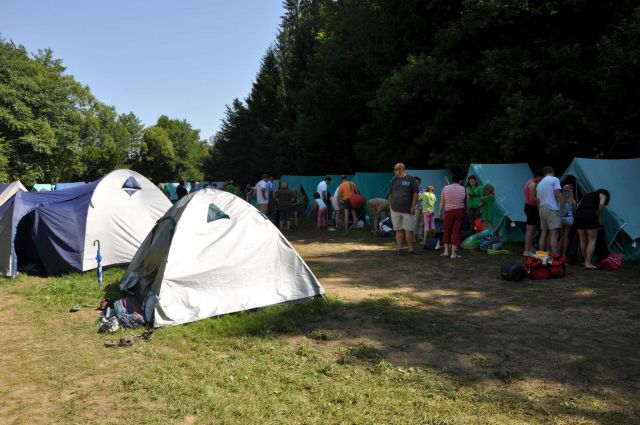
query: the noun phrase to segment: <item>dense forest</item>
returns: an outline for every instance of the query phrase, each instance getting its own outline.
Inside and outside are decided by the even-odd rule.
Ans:
[[[640,156],[640,2],[620,0],[547,0],[543,1],[471,0],[286,0],[279,34],[272,47],[266,51],[250,94],[242,101],[235,99],[228,107],[206,168],[214,177],[240,177],[238,169],[256,179],[263,172],[313,174],[390,170],[397,160],[413,168],[447,167],[465,169],[469,162],[527,162],[533,165],[551,164],[563,170],[574,156],[604,158]]]
[[[117,168],[135,169],[156,181],[176,181],[179,177],[201,180],[203,163],[208,154],[208,143],[200,139],[199,130],[194,130],[187,121],[160,116],[154,126],[145,128],[135,113],[117,114],[115,109],[96,100],[88,88],[67,75],[60,59],[55,59],[51,50],[43,50],[31,55],[22,46],[0,39],[0,183],[18,179],[29,186],[37,182],[92,181]]]
[[[250,93],[242,100],[232,99],[217,134],[208,143],[185,121],[161,116],[155,125],[145,128],[134,113],[122,114],[95,99],[88,88],[71,77],[49,49],[30,54],[22,46],[0,39],[0,182],[20,178],[24,183],[91,180],[119,166],[141,171],[156,182],[183,179],[226,179],[255,182],[264,171],[274,174],[315,174],[389,170],[397,160],[412,168],[466,168],[469,162],[527,162],[533,165],[551,164],[562,170],[573,157],[612,158],[640,156],[640,2],[624,0],[548,0],[542,1],[468,0],[284,0],[284,12],[277,37],[265,53]]]

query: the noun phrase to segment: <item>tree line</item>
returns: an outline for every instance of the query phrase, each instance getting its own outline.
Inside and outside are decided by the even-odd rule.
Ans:
[[[180,178],[199,180],[203,179],[203,164],[208,154],[208,143],[200,138],[199,130],[195,129],[185,120],[172,119],[162,114],[154,126],[146,128],[134,113],[118,114],[114,108],[99,101],[92,95],[90,89],[66,74],[61,60],[54,57],[50,49],[40,50],[34,54],[29,54],[24,47],[0,38],[0,182],[20,180],[29,187],[37,182],[55,183],[69,181],[92,181],[117,168],[132,168],[157,182],[176,181]]]
[[[535,166],[549,164],[563,170],[573,157],[608,158],[640,156],[640,5],[634,0],[549,0],[542,2],[493,0],[285,0],[282,20],[276,40],[266,52],[248,97],[231,101],[204,167],[215,178],[258,179],[261,173],[310,175],[362,171],[389,171],[395,161],[402,160],[410,168],[446,167],[465,170],[469,162],[527,162]]]

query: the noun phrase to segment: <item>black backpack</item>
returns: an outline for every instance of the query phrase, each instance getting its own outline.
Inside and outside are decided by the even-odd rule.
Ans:
[[[510,263],[506,263],[501,266],[501,275],[503,279],[516,282],[522,281],[526,273],[525,269],[522,265],[518,264]]]

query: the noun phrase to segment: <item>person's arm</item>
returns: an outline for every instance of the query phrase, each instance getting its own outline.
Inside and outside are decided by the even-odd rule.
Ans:
[[[598,208],[598,216],[601,217],[604,210],[606,206],[606,197],[604,194],[600,193],[599,196],[599,200],[600,200]]]
[[[527,200],[530,204],[534,204],[535,205],[539,204],[539,201],[536,194],[536,188],[537,184],[536,183],[532,181],[529,185],[529,199]]]
[[[415,213],[418,194],[417,192],[414,192],[412,198],[412,202],[410,210],[410,214],[412,214],[413,215]]]
[[[263,199],[267,199],[267,190],[265,186],[264,185],[259,188],[261,189],[259,189],[262,195]]]
[[[562,204],[562,197],[561,190],[557,189],[555,189],[554,192],[555,197],[558,204],[560,207]]]
[[[438,215],[441,219],[442,217],[442,213],[444,206],[445,208],[446,201],[444,193],[444,190],[441,195],[441,200],[439,204],[438,213]]]

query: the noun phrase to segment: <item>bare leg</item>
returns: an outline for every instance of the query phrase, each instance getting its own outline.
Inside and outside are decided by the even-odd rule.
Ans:
[[[559,229],[553,229],[549,231],[549,234],[550,244],[552,252],[557,253],[559,252],[558,241]]]
[[[413,252],[414,248],[413,246],[414,240],[414,232],[406,230],[406,238],[409,252]]]
[[[546,245],[548,232],[547,230],[542,230],[541,233],[539,241],[539,249],[543,251],[547,250],[546,249]]]
[[[345,208],[344,211],[344,229],[347,230],[348,230],[349,214],[349,210]]]
[[[586,250],[585,263],[585,268],[597,268],[592,263],[592,259],[595,248],[597,238],[597,234],[598,230],[596,229],[590,229],[586,230],[588,239]]]
[[[525,252],[532,252],[533,250],[533,235],[535,231],[536,227],[536,225],[526,225],[525,247]]]
[[[357,227],[357,215],[355,210],[351,210],[353,222],[352,223],[354,228]]]
[[[444,251],[442,255],[442,256],[446,256],[445,257],[449,255],[449,248],[452,246],[449,244],[444,244]]]
[[[403,230],[399,230],[395,232],[397,248],[397,250],[401,250],[404,238],[404,232]]]
[[[566,256],[569,244],[569,235],[571,227],[566,226],[562,228],[562,240],[561,238],[562,244],[562,249],[561,247],[562,252],[562,256]]]
[[[586,229],[578,229],[579,240],[580,250],[581,253],[583,258],[583,262],[586,258],[586,253],[588,238],[588,234]]]
[[[378,227],[379,219],[380,215],[378,212],[374,212],[373,217],[373,230],[374,232],[377,231]]]
[[[455,245],[451,245],[451,258],[455,258],[459,256],[457,253],[458,247]]]

